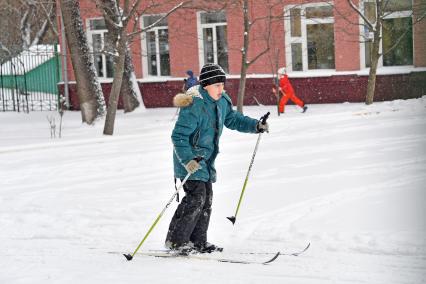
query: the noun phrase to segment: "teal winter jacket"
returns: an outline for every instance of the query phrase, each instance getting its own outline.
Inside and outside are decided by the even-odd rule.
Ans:
[[[216,172],[214,164],[216,158],[219,151],[219,140],[224,126],[230,129],[248,133],[257,133],[256,127],[258,120],[245,116],[233,109],[231,100],[224,90],[220,99],[216,101],[209,96],[206,90],[199,86],[194,86],[185,93],[176,95],[174,99],[174,104],[181,108],[179,115],[171,136],[174,148],[173,161],[174,159],[174,174],[176,178],[182,179],[188,174],[184,166],[191,160],[197,157],[201,157],[204,159],[200,162],[201,168],[189,177],[190,180],[196,180],[216,182]]]

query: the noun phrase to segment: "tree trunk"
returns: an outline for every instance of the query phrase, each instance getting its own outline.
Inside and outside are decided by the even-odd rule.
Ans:
[[[271,70],[273,75],[272,79],[273,81],[273,88],[275,89],[275,93],[274,94],[276,98],[277,114],[279,116],[280,116],[279,105],[280,98],[279,84],[279,80],[277,72],[279,67],[279,57],[280,51],[277,47],[272,53],[272,58],[270,57],[271,66]]]
[[[134,71],[134,68],[129,48],[126,48],[125,60],[125,64],[122,84],[121,87],[120,96],[122,96],[124,108],[124,112],[131,112],[135,109],[140,106],[140,104],[137,98],[137,94],[133,88],[133,84],[131,76]]]
[[[116,49],[118,38],[120,32],[120,28],[117,28],[117,23],[121,22],[120,12],[115,0],[106,0],[102,2],[102,9],[105,19],[110,19],[111,21],[106,20],[106,25],[108,32],[105,39],[105,51],[109,54],[116,54]],[[123,100],[124,110],[126,112],[130,112],[137,108],[140,104],[137,98],[137,94],[133,88],[133,83],[131,79],[132,73],[134,69],[130,51],[127,47],[125,55],[124,71],[120,93]],[[118,58],[115,58],[115,63]],[[110,22],[113,21],[114,23]]]
[[[241,113],[243,113],[243,107],[245,91],[246,83],[246,75],[247,69],[245,64],[243,64],[241,68],[241,78],[240,78],[237,101],[237,111]]]
[[[122,84],[124,69],[125,60],[126,56],[125,55],[127,47],[127,38],[126,31],[122,30],[120,35],[118,39],[118,48],[117,46],[118,57],[115,61],[114,76],[113,83],[110,94],[109,101],[103,135],[113,135],[114,130],[114,126],[118,101]]]
[[[373,45],[372,54],[368,81],[367,88],[366,99],[365,103],[368,105],[372,104],[374,102],[374,98],[376,82],[376,76],[379,57],[379,46],[380,42],[376,43],[374,40]]]
[[[245,91],[246,83],[246,77],[248,66],[249,65],[247,62],[249,43],[249,34],[250,26],[248,12],[248,0],[244,0],[243,3],[243,8],[244,30],[244,44],[242,54],[240,81],[238,92],[237,105],[237,110],[241,113],[243,113],[243,108]]]
[[[80,13],[79,0],[60,0],[62,15],[62,19],[64,24],[66,37],[71,56],[72,63],[76,80],[77,91],[82,115],[82,121],[88,124],[93,124],[96,118],[104,114],[105,108],[105,104],[102,91],[95,70],[93,57],[88,45],[86,36],[83,30],[83,25]]]
[[[368,81],[367,88],[366,101],[364,102],[368,105],[372,104],[374,102],[374,98],[376,83],[376,76],[378,64],[379,59],[381,55],[380,54],[381,31],[381,19],[380,17],[377,21],[375,29],[373,42],[373,46],[371,54],[371,61]]]

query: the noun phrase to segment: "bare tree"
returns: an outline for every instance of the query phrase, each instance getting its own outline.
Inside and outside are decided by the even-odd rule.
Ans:
[[[125,68],[126,54],[128,51],[128,43],[132,42],[133,38],[137,35],[154,27],[172,13],[183,6],[185,2],[181,2],[170,10],[158,20],[151,25],[142,29],[137,28],[137,25],[134,25],[134,30],[129,33],[127,31],[130,21],[136,17],[136,23],[141,14],[138,10],[142,0],[131,1],[129,0],[125,0],[121,6],[118,6],[118,1],[115,7],[111,6],[109,11],[115,11],[115,15],[110,16],[110,13],[104,13],[105,20],[115,27],[116,37],[116,51],[117,57],[115,61],[114,74],[113,82],[109,99],[106,118],[103,133],[106,135],[113,135],[117,107],[119,95],[122,87],[124,68]],[[98,4],[102,4],[99,1]]]
[[[245,93],[247,76],[247,72],[248,68],[262,56],[268,52],[270,48],[269,41],[271,34],[271,23],[272,17],[271,10],[268,11],[268,15],[252,19],[249,15],[254,15],[249,12],[250,8],[250,4],[253,4],[248,0],[242,0],[242,7],[241,7],[243,14],[244,33],[243,36],[244,37],[243,46],[241,49],[241,62],[240,83],[238,88],[237,109],[241,113],[243,112],[244,98]],[[250,59],[248,58],[248,54],[250,46],[250,32],[254,24],[259,21],[263,21],[266,28],[264,36],[265,42],[265,46],[263,50],[256,54]],[[272,9],[273,5],[268,8]]]
[[[83,29],[83,25],[80,13],[79,0],[59,0],[60,4],[67,42],[70,53],[76,79],[78,96],[82,115],[82,121],[88,124],[93,124],[96,119],[104,114],[105,110],[105,104],[103,95],[100,84],[97,77],[94,62],[93,55],[90,51],[87,41],[86,35]]]
[[[280,49],[279,48],[275,48],[275,49],[269,52],[268,54],[270,66],[271,74],[273,74],[272,81],[273,86],[272,89],[277,101],[276,106],[277,104],[277,115],[280,116],[279,105],[280,98],[281,93],[279,90],[279,80],[277,72],[279,68]]]
[[[131,55],[129,48],[126,48],[125,57],[124,71],[120,93],[121,98],[123,99],[124,109],[125,112],[130,112],[137,108],[142,102],[139,88],[134,88],[138,84],[132,81],[135,77],[134,72],[134,68]],[[114,56],[115,60],[119,59],[115,55],[119,32],[119,27],[114,23],[118,23],[120,18],[120,12],[116,0],[105,0],[101,2],[97,0],[97,5],[102,11],[104,18],[108,18],[112,20],[105,22],[108,32],[105,37],[105,51],[109,56]]]
[[[374,98],[376,83],[376,77],[378,64],[380,57],[384,55],[380,50],[380,45],[383,38],[383,30],[387,28],[385,24],[386,17],[395,12],[393,5],[397,6],[401,4],[394,0],[384,0],[364,1],[364,3],[368,3],[372,5],[374,11],[373,15],[368,14],[366,9],[362,9],[352,0],[346,0],[350,6],[362,19],[363,25],[368,32],[372,35],[371,46],[371,59],[369,75],[367,87],[366,100],[367,105],[374,103]],[[395,49],[404,37],[411,31],[411,27],[406,27],[404,32],[396,39],[386,51],[388,53]],[[425,19],[426,14],[426,10],[424,7],[422,11],[414,16],[412,14],[412,26]],[[367,35],[363,35],[367,41],[370,40]]]
[[[24,5],[25,11],[22,15],[20,23],[21,36],[22,42],[22,46],[24,50],[28,49],[30,46],[37,45],[43,38],[46,34],[50,26],[57,37],[58,34],[56,29],[52,22],[56,15],[56,2],[46,2],[31,0],[21,0],[20,2]],[[36,27],[35,20],[37,16],[41,16],[42,21],[38,21],[39,25],[40,26]],[[37,28],[35,33],[34,28]]]
[[[43,43],[52,43],[57,42],[58,35],[54,19],[56,15],[56,2],[52,0],[26,0],[8,1],[2,0],[0,6],[0,25],[2,28],[2,33],[0,33],[0,41],[2,45],[2,50],[10,56],[14,56],[23,50],[27,50],[31,46]]]
[[[228,9],[241,12],[243,28],[243,46],[239,48],[241,55],[240,79],[237,97],[237,110],[242,113],[243,109],[244,100],[247,77],[247,73],[250,67],[251,66],[270,51],[271,47],[271,37],[274,25],[276,23],[283,20],[284,16],[282,10],[283,0],[264,0],[260,1],[252,0],[236,0],[234,1],[215,1],[215,9],[212,8],[210,3],[204,3],[204,9],[212,11]],[[256,43],[263,48],[259,51],[252,52],[251,47]],[[261,7],[262,12],[258,13]]]

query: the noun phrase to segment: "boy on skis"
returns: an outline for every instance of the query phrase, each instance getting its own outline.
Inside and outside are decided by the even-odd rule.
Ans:
[[[220,251],[223,249],[207,242],[207,232],[212,209],[212,200],[213,194],[212,185],[216,180],[215,160],[219,152],[219,140],[224,126],[231,129],[247,133],[258,133],[268,131],[268,123],[263,124],[258,120],[243,115],[233,109],[231,99],[224,90],[224,84],[226,80],[225,72],[219,65],[210,63],[203,66],[200,72],[199,81],[200,85],[192,87],[184,94],[177,94],[174,99],[174,105],[181,108],[179,115],[171,136],[174,148],[173,158],[175,178],[183,180],[187,174],[191,174],[184,186],[185,196],[178,206],[170,223],[165,243],[166,247],[186,254],[192,251],[205,252]]]
[[[279,111],[280,113],[284,113],[286,103],[287,103],[289,99],[302,108],[302,113],[306,112],[307,108],[303,101],[296,96],[293,88],[290,82],[286,73],[286,68],[282,67],[283,68],[278,69],[279,81],[279,93],[282,93],[282,97],[280,98],[279,105]],[[274,87],[272,92],[276,93],[276,91]]]

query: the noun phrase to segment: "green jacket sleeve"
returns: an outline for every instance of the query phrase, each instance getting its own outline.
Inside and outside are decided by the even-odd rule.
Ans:
[[[232,105],[229,98],[227,107],[227,111],[224,123],[227,128],[241,132],[250,133],[257,133],[256,125],[257,125],[258,120],[249,117],[244,115],[237,111],[233,110]]]
[[[191,137],[195,132],[197,128],[197,123],[198,119],[191,106],[187,107],[181,109],[179,115],[171,136],[174,148],[174,151],[181,164],[184,166],[188,162],[194,158],[195,158],[195,154],[192,152],[192,148],[190,142]]]

